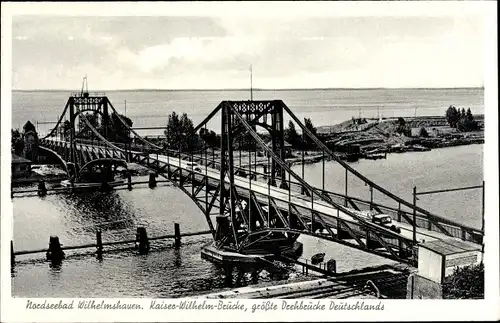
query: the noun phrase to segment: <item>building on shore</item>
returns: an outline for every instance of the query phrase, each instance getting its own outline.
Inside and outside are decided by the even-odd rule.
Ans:
[[[32,162],[29,160],[23,157],[12,154],[11,169],[12,173],[12,178],[16,178],[27,177],[31,174],[31,166]]]
[[[34,162],[38,162],[38,135],[35,126],[29,121],[27,121],[23,128],[24,145],[23,154],[25,158]]]
[[[411,128],[411,137],[419,137],[420,135],[421,129],[424,128],[429,136],[430,137],[437,137],[452,134],[457,132],[457,130],[448,126],[436,126],[434,127],[417,127]]]
[[[284,152],[285,156],[289,156],[292,155],[292,146],[289,142],[285,141],[284,142]],[[266,146],[272,149],[272,142],[270,139],[270,141],[266,143]],[[267,158],[267,151],[263,149],[262,148],[265,157],[266,156]]]

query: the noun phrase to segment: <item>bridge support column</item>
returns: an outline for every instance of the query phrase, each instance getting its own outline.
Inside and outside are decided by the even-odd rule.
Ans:
[[[335,273],[336,273],[336,260],[334,259],[330,259],[326,264],[326,268],[328,272]]]
[[[138,227],[137,229],[136,240],[136,247],[138,242],[138,250],[140,255],[147,254],[149,251],[149,246],[150,248],[149,240],[148,240],[146,228],[142,227]]]
[[[229,220],[227,216],[222,215],[218,215],[216,218],[216,227],[215,242],[219,242],[229,235]]]
[[[47,260],[48,260],[54,263],[59,263],[65,258],[65,254],[63,250],[62,249],[58,236],[50,236],[49,241],[49,247],[47,252],[46,255]]]
[[[153,189],[154,188],[157,186],[156,178],[156,174],[154,173],[150,173],[149,176],[149,188]]]
[[[180,225],[178,223],[174,223],[174,228],[175,236],[174,243],[175,249],[179,249],[181,245]]]
[[[42,196],[41,197],[46,195],[47,193],[47,191],[45,183],[43,180],[40,180],[38,186],[38,196]]]
[[[97,231],[96,232],[96,249],[97,247],[96,253],[98,257],[101,257],[103,252],[102,236],[102,232],[99,230]]]
[[[129,173],[127,173],[127,186],[128,190],[132,190],[132,183],[131,174]]]

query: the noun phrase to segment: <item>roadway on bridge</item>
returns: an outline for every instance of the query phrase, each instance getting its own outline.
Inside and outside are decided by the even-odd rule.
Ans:
[[[329,220],[338,217],[349,222],[358,222],[347,214],[335,208],[324,201],[315,199],[312,203],[310,198],[299,193],[293,194],[289,197],[289,191],[274,186],[270,186],[264,183],[234,175],[234,184],[238,187],[250,191],[264,195],[269,195],[276,200],[286,203],[291,203],[294,205],[308,209],[312,209],[316,212],[322,215],[324,221],[333,226]],[[187,170],[192,172],[195,166],[190,162],[178,158],[164,155],[150,154],[151,158],[156,159],[167,164]],[[452,238],[441,233],[417,227],[416,237],[418,242],[447,239]],[[196,172],[218,181],[220,180],[220,172],[216,169],[199,165],[201,171]],[[401,230],[400,235],[410,240],[413,239],[413,227],[408,224],[394,221]],[[350,208],[346,208],[356,214],[360,214],[360,212]],[[229,183],[229,179],[226,177],[224,182]]]
[[[333,227],[332,221],[337,217],[348,222],[353,222],[358,223],[358,220],[338,209],[330,205],[326,201],[315,199],[312,203],[311,198],[299,193],[293,194],[289,197],[289,191],[273,186],[247,178],[234,175],[234,182],[237,187],[263,195],[270,195],[275,200],[284,203],[290,203],[297,206],[311,210],[311,208],[316,212],[322,215],[322,218],[325,222]],[[161,162],[190,171],[193,171],[194,166],[189,162],[177,157],[155,154],[149,154],[150,159],[155,159]],[[416,238],[418,242],[437,240],[453,239],[460,240],[446,235],[440,232],[432,231],[417,226],[416,233]],[[400,235],[409,240],[413,240],[413,228],[410,224],[399,222],[393,219],[394,224],[398,226],[401,230]],[[201,170],[199,174],[217,181],[221,180],[219,170],[209,167],[199,166]],[[85,143],[80,145],[82,145],[109,150],[110,148],[106,146]],[[348,210],[363,217],[359,211],[351,208],[345,207]],[[58,138],[51,138],[51,140],[62,142],[67,142]],[[143,152],[135,151],[129,153],[143,155]],[[229,183],[229,178],[226,177],[224,182]],[[474,246],[474,243],[463,241]],[[282,209],[288,209],[286,206]]]

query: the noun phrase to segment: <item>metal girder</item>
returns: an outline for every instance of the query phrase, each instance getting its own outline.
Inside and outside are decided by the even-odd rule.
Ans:
[[[357,243],[365,249],[367,249],[366,246],[360,238],[355,234],[347,223],[346,224],[344,220],[341,220],[337,218],[337,229],[343,230],[341,229],[342,225],[343,225],[348,233],[352,238],[356,240]]]
[[[317,217],[320,221],[324,228],[333,236],[334,236],[334,232],[331,230],[330,226],[326,224],[326,223],[323,219],[319,214],[320,213],[315,212],[315,217]]]
[[[335,237],[331,237],[326,235],[317,234],[310,232],[306,232],[294,229],[286,228],[267,228],[266,230],[270,232],[283,232],[299,234],[303,234],[334,242],[356,249],[369,252],[385,258],[406,263],[412,263],[412,260],[408,258],[398,256],[396,253],[395,257],[392,253],[385,253],[381,251],[377,250],[371,250],[367,249],[365,245],[360,245],[349,242],[342,239],[339,239]]]
[[[276,213],[282,222],[285,227],[290,228],[290,224],[289,223],[285,218],[277,206],[274,200],[274,199],[271,198],[270,201],[272,206],[276,212]]]
[[[373,233],[376,240],[388,251],[395,257],[398,257],[398,255],[393,251],[391,247],[387,245],[385,241],[381,238],[379,236],[376,232],[372,232],[368,230],[367,233],[367,239],[369,238],[369,234],[372,233]]]
[[[268,227],[269,225],[263,212],[263,210],[260,203],[257,199],[254,192],[251,192],[250,195],[251,195],[251,199],[253,203],[253,205],[255,205],[257,209],[257,211],[262,221],[264,227]]]
[[[236,202],[239,207],[239,217],[236,218],[236,221],[240,216],[248,227],[248,221],[246,217],[246,214],[243,209],[241,201],[234,187],[231,187],[232,193],[234,197],[234,201]]]
[[[296,215],[297,218],[305,230],[309,229],[308,228],[307,224],[303,221],[301,215],[300,217],[300,213],[297,209],[295,205],[290,205],[290,209],[293,209],[295,211]]]

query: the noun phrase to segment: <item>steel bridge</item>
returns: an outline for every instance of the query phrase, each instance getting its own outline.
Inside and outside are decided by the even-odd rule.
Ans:
[[[436,215],[403,199],[367,178],[339,158],[306,127],[281,100],[263,101],[223,101],[198,125],[190,133],[182,134],[185,141],[195,138],[200,142],[195,149],[183,145],[158,145],[143,138],[120,116],[106,96],[81,93],[70,97],[56,125],[49,134],[39,141],[40,148],[57,156],[68,172],[72,180],[78,180],[82,172],[94,165],[100,165],[105,168],[112,164],[137,163],[165,178],[191,198],[204,215],[218,248],[248,254],[253,250],[271,248],[275,245],[291,244],[302,234],[317,237],[401,262],[416,264],[416,245],[420,242],[453,238],[479,245],[483,243],[484,232]],[[283,114],[288,115],[302,132],[302,140],[345,169],[346,186],[343,194],[325,190],[324,158],[321,189],[304,180],[304,168],[299,176],[285,160]],[[347,195],[347,176],[353,176],[364,182],[372,193],[369,201]],[[214,144],[201,135],[207,132],[207,123],[216,116],[221,116],[220,139]],[[390,215],[398,230],[374,223],[365,215],[367,211]],[[258,148],[266,153],[268,166],[263,171],[255,165]],[[268,145],[256,131],[257,126],[264,128],[272,137]],[[110,124],[125,131],[127,135],[121,138],[110,131]],[[372,195],[375,190],[386,202],[377,202]],[[249,159],[242,167],[243,158]],[[242,142],[246,142],[246,148],[242,149]]]

